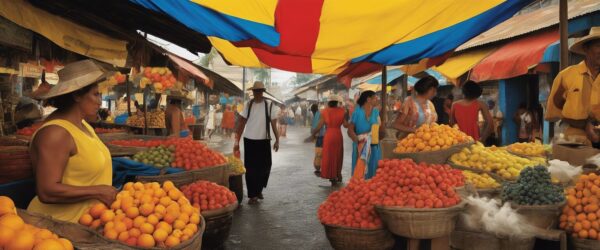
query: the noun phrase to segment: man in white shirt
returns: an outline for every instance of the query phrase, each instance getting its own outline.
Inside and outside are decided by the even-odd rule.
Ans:
[[[248,204],[257,204],[259,199],[264,199],[262,192],[267,185],[270,173],[272,163],[271,152],[271,129],[275,137],[275,142],[273,146],[273,150],[278,151],[279,147],[279,135],[277,129],[277,116],[279,113],[279,108],[270,101],[264,98],[263,95],[265,88],[263,82],[255,82],[252,88],[254,98],[248,102],[242,111],[234,142],[234,152],[239,152],[239,142],[243,133],[244,137],[244,163],[247,170],[246,175],[246,181],[249,200]]]

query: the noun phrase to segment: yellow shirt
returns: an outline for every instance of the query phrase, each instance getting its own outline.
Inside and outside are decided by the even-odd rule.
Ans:
[[[75,143],[78,153],[70,157],[64,170],[62,181],[63,184],[75,186],[112,185],[112,164],[110,152],[103,142],[99,139],[90,125],[83,121],[84,126],[88,129],[93,136],[87,134],[68,121],[64,120],[52,120],[45,123],[42,127],[53,125],[61,127],[68,131]],[[89,200],[81,202],[68,204],[46,204],[41,202],[37,196],[29,204],[28,211],[44,214],[51,216],[55,219],[73,222],[77,222],[79,218],[87,209],[92,204],[99,201],[95,200]]]
[[[547,109],[545,117],[547,120],[554,121],[564,118],[579,120],[586,120],[590,115],[590,113],[597,113],[600,107],[600,77],[593,78],[584,60],[581,63],[571,66],[560,72],[554,80],[551,92],[548,98]],[[562,110],[557,107],[554,103],[554,96],[558,89],[558,86],[562,86],[565,90],[564,98],[567,99]],[[593,115],[598,119],[600,115]]]

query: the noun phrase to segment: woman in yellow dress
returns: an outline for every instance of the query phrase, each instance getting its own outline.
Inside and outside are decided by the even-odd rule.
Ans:
[[[109,73],[92,60],[84,60],[67,65],[58,72],[60,82],[42,97],[47,100],[49,104],[57,108],[45,121],[42,127],[33,135],[30,148],[30,153],[32,160],[35,174],[37,196],[29,203],[28,211],[45,214],[59,220],[76,222],[79,218],[91,204],[98,202],[110,205],[115,198],[117,191],[112,186],[112,165],[110,153],[107,148],[97,136],[92,128],[83,118],[96,114],[101,104],[101,96],[98,90],[98,83],[106,80]]]

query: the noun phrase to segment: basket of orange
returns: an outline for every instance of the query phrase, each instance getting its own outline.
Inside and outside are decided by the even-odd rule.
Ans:
[[[600,249],[600,177],[595,173],[588,173],[580,176],[574,187],[567,188],[567,192],[566,201],[567,205],[563,208],[559,218],[560,224],[560,228],[571,234],[574,245],[576,249]]]
[[[432,164],[442,164],[446,163],[450,156],[473,144],[473,139],[469,136],[462,132],[456,127],[445,125],[432,124],[430,125],[424,125],[418,128],[415,132],[410,134],[406,137],[398,141],[397,146],[394,150],[394,158],[402,159],[407,158],[413,159],[416,163],[424,162]]]

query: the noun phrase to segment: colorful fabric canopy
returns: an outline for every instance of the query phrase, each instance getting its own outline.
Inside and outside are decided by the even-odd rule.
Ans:
[[[454,56],[449,58],[442,64],[432,69],[440,73],[446,77],[451,82],[455,84],[457,83],[458,78],[470,70],[494,50],[495,49],[480,49],[474,50]]]
[[[206,86],[212,89],[214,85],[214,83],[199,69],[191,63],[173,54],[169,53],[167,53],[167,55],[171,61],[175,63],[179,68],[181,70],[183,70],[189,73],[193,77],[200,81]]]
[[[425,1],[408,1],[388,0],[372,2],[359,0],[248,0],[244,1],[226,0],[195,0],[190,1],[170,0],[155,1],[149,0],[129,0],[135,3],[170,16],[189,27],[208,36],[214,46],[230,63],[248,67],[273,67],[295,72],[329,74],[338,74],[349,68],[361,71],[360,67],[352,67],[357,64],[371,64],[395,65],[415,63],[424,58],[439,57],[459,46],[471,38],[507,19],[532,0],[501,0],[473,1],[455,0],[432,3]]]
[[[471,72],[470,79],[480,82],[484,81],[513,78],[517,76],[526,74],[541,61],[543,55],[549,45],[559,39],[559,34],[557,30],[551,30],[517,39],[504,45],[492,53],[475,66]]]

